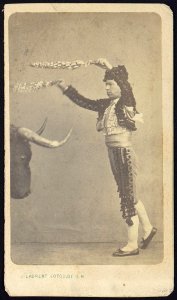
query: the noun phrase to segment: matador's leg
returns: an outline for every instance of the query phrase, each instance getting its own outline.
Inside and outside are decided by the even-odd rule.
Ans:
[[[134,197],[132,199],[132,194],[130,193],[134,190],[133,177],[131,174],[128,174],[130,167],[131,169],[130,163],[128,166],[127,159],[127,154],[130,152],[126,152],[126,149],[116,149],[108,148],[108,152],[111,166],[116,182],[118,186],[118,189],[121,200],[121,204],[123,212],[123,217],[125,218],[128,216],[132,217],[131,218],[132,224],[127,226],[128,234],[128,241],[126,246],[121,249],[121,251],[126,252],[130,252],[138,249],[138,236],[139,220],[138,216],[134,211],[133,206],[133,202],[135,202]],[[113,255],[118,257],[120,253],[116,251]],[[117,253],[118,255],[115,254]]]
[[[150,233],[153,227],[152,224],[151,224],[145,208],[142,202],[140,201],[138,201],[138,202],[135,207],[136,207],[136,208],[140,222],[142,226],[144,233],[144,237],[142,238],[146,239]]]

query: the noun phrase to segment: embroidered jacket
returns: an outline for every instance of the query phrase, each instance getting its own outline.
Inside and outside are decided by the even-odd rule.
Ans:
[[[81,107],[90,110],[97,112],[98,112],[98,120],[100,120],[103,118],[106,108],[110,105],[111,101],[111,99],[107,98],[104,99],[92,100],[80,95],[76,89],[70,85],[63,93],[71,100],[76,104]],[[121,127],[124,127],[131,131],[135,131],[136,129],[135,122],[134,118],[136,113],[137,113],[135,108],[131,106],[125,105],[118,101],[116,105],[115,106],[115,113],[117,117],[118,123]]]

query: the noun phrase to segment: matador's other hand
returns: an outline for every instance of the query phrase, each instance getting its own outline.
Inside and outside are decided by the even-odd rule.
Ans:
[[[92,61],[92,63],[104,69],[112,69],[112,65],[106,60],[108,59],[103,58],[99,58],[99,59]]]
[[[52,85],[57,85],[55,86],[59,87],[63,92],[68,86],[63,79],[59,79],[59,80],[54,81],[53,80]]]

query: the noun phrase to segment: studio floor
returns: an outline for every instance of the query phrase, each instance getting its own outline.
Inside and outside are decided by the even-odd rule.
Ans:
[[[148,248],[144,250],[140,250],[140,254],[135,256],[125,257],[113,257],[112,254],[118,247],[117,243],[50,243],[23,243],[13,244],[11,248],[11,256],[12,260],[15,264],[36,265],[69,265],[73,264],[84,265],[138,265],[144,265],[157,264],[162,262],[163,258],[163,242],[152,241]],[[119,247],[124,246],[120,244]]]

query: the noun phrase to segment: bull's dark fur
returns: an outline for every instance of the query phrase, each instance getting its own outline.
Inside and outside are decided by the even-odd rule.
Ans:
[[[29,164],[32,156],[31,148],[30,144],[28,140],[21,137],[18,133],[18,127],[11,125],[10,128],[10,177],[11,197],[12,197],[16,199],[19,199],[27,197],[30,193],[31,177],[31,173]]]
[[[41,137],[46,125],[47,120],[46,118],[41,128],[37,132],[33,132],[33,131],[27,128],[21,127],[17,127],[13,125],[10,126],[10,177],[11,183],[10,181],[11,191],[11,197],[17,199],[21,199],[26,197],[30,194],[31,178],[31,173],[29,164],[32,156],[31,148],[30,143],[31,142],[40,146],[51,148],[56,148],[61,146],[66,143],[70,136],[72,128],[67,135],[63,140],[59,141],[52,141],[45,138]]]

